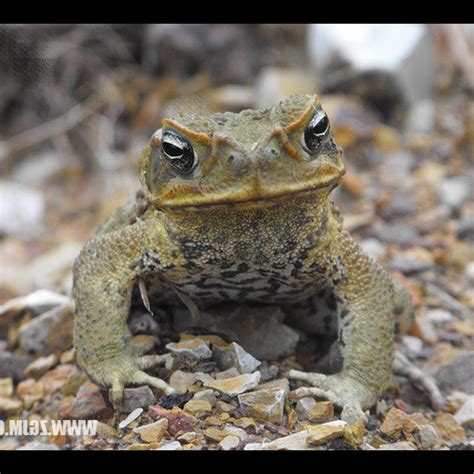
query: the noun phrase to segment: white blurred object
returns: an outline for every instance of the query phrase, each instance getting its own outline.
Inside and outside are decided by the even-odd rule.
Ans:
[[[409,101],[419,100],[431,97],[432,88],[435,70],[435,63],[432,42],[427,26],[420,24],[318,24],[309,26],[308,37],[308,49],[312,66],[320,73],[337,58],[349,63],[356,72],[360,72],[368,70],[378,70],[393,73],[398,80]]]

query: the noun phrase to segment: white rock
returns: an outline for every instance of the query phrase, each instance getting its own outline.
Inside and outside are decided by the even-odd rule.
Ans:
[[[316,401],[311,397],[306,397],[299,399],[296,405],[296,411],[300,420],[305,420],[309,419],[309,415],[312,409],[316,404]]]
[[[15,235],[30,237],[37,236],[42,230],[44,224],[45,210],[45,202],[44,197],[41,191],[22,185],[18,183],[2,181],[0,184],[0,234]]]
[[[178,357],[188,357],[194,359],[201,360],[205,360],[211,358],[212,352],[209,347],[207,343],[201,339],[197,338],[193,339],[187,340],[176,343],[169,343],[165,347]]]
[[[59,450],[61,449],[57,446],[53,444],[44,443],[36,441],[32,441],[19,448],[17,448],[17,452],[19,450],[23,451],[24,450],[42,450],[40,451],[47,450]]]
[[[181,450],[183,449],[181,444],[177,441],[172,441],[174,442],[171,442],[159,447],[158,450],[164,451],[168,451]]]
[[[425,317],[427,320],[436,325],[441,325],[447,322],[450,322],[454,320],[454,316],[448,311],[441,309],[434,309],[426,312]]]
[[[436,428],[430,424],[424,424],[419,426],[419,434],[421,445],[423,449],[429,449],[433,447],[438,443],[439,437]]]
[[[419,353],[423,348],[423,342],[420,338],[413,336],[406,335],[401,337],[403,346],[410,352],[410,353],[415,354]]]
[[[464,426],[474,426],[474,396],[469,396],[456,414],[455,413],[454,417],[458,423]]]
[[[207,401],[214,407],[216,403],[216,397],[213,389],[208,389],[207,390],[203,390],[196,393],[194,395],[192,399],[195,400],[203,400]]]
[[[232,342],[229,347],[223,348],[215,348],[213,356],[217,363],[219,369],[224,370],[236,367],[241,374],[246,373],[250,373],[260,366],[261,362],[243,349],[239,344]]]
[[[53,308],[67,303],[72,300],[68,297],[46,289],[42,289],[33,292],[26,296],[12,299],[0,306],[0,317],[11,311],[20,312],[27,309],[31,311],[36,315],[39,315]]]
[[[472,191],[473,184],[469,176],[456,176],[443,179],[439,184],[437,190],[439,201],[453,209],[457,209],[465,202],[469,199]]]
[[[261,376],[260,372],[257,371],[252,374],[243,374],[238,376],[220,380],[216,380],[205,384],[206,387],[214,389],[220,392],[231,396],[235,396],[243,393],[247,391],[255,388],[259,383]]]
[[[385,255],[385,246],[377,239],[373,238],[369,238],[362,241],[361,245],[367,255],[375,259],[377,259]]]
[[[137,419],[143,412],[143,408],[137,408],[134,410],[123,420],[118,424],[119,429],[123,429],[124,428]]]
[[[367,420],[367,416],[361,409],[358,405],[351,403],[347,403],[344,407],[341,413],[341,420],[349,424],[355,423],[360,418],[364,418],[364,424]]]
[[[230,435],[223,438],[219,444],[219,445],[221,449],[226,451],[229,450],[236,448],[240,444],[240,440],[239,437]]]

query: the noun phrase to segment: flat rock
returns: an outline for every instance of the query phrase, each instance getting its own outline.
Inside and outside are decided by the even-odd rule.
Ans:
[[[25,296],[18,297],[10,300],[4,304],[0,306],[0,317],[4,318],[10,313],[20,313],[26,310],[31,311],[36,316],[44,313],[56,307],[64,305],[71,302],[70,298],[64,295],[45,289],[39,289]]]
[[[444,365],[437,369],[433,375],[439,385],[439,388],[446,393],[454,390],[458,390],[474,396],[474,351],[466,351],[451,362]]]
[[[247,373],[251,373],[261,365],[261,362],[243,349],[240,345],[233,341],[229,346],[223,348],[215,347],[213,353],[213,359],[217,362],[217,367],[221,370],[226,370],[233,367],[237,368],[241,374]]]
[[[437,445],[439,441],[439,437],[438,433],[436,429],[433,425],[429,424],[425,424],[420,426],[419,430],[420,444],[423,449],[429,449]]]
[[[349,424],[353,424],[361,418],[366,422],[367,418],[365,414],[359,406],[353,403],[347,403],[344,407],[341,413],[341,420]]]
[[[156,397],[151,390],[149,386],[140,386],[142,387],[130,388],[125,388],[123,395],[123,402],[121,407],[121,411],[125,413],[129,413],[139,408],[144,408],[150,405],[154,405],[157,401]]]
[[[335,421],[318,425],[315,425],[308,427],[308,434],[307,443],[314,445],[321,445],[339,437],[342,437],[344,433],[344,429],[347,424],[343,421],[339,420]]]
[[[454,416],[455,420],[462,426],[470,427],[474,426],[474,396],[470,396],[466,400],[461,407]]]
[[[381,432],[393,437],[398,438],[401,434],[402,430],[408,432],[412,432],[417,426],[415,422],[404,412],[396,408],[391,408],[386,415],[384,420],[380,428]]]
[[[241,394],[254,388],[258,385],[261,376],[259,372],[257,371],[251,374],[244,374],[234,377],[224,379],[220,380],[216,380],[205,384],[206,387],[214,389],[222,393],[226,394],[230,396],[235,396]]]
[[[296,404],[296,411],[299,420],[309,420],[309,416],[310,412],[315,405],[316,405],[316,401],[311,397],[304,397],[300,399],[299,399]]]
[[[203,390],[198,392],[194,394],[193,399],[194,400],[204,400],[208,402],[212,406],[210,407],[214,407],[216,403],[216,397],[213,389],[208,389],[207,390]]]
[[[185,404],[183,408],[185,412],[188,412],[195,416],[197,416],[201,414],[210,413],[212,412],[212,406],[210,402],[206,400],[190,400]]]
[[[219,442],[219,446],[222,450],[226,451],[234,449],[238,447],[240,443],[240,438],[236,436],[229,435],[224,438]]]
[[[169,383],[170,386],[175,389],[178,394],[183,394],[187,392],[189,387],[196,382],[196,375],[193,373],[178,370],[173,372],[170,378]]]
[[[8,352],[0,352],[0,378],[7,378],[11,377],[15,382],[18,382],[24,378],[24,371],[28,365],[32,362],[33,358],[28,355],[19,355],[14,353]]]
[[[155,442],[159,442],[166,434],[168,427],[169,421],[164,418],[149,424],[143,425],[134,429],[134,432],[138,433],[142,441],[149,443]]]
[[[201,339],[197,338],[182,341],[177,343],[169,343],[165,347],[178,357],[184,357],[197,360],[204,360],[208,359],[212,357],[212,352],[207,343]]]
[[[466,433],[462,426],[461,426],[451,414],[442,412],[438,412],[435,418],[435,424],[440,434],[444,440],[450,443],[455,443],[464,441],[466,438]]]
[[[58,361],[58,357],[54,354],[50,354],[49,356],[39,357],[25,368],[24,372],[25,376],[30,377],[37,378],[44,374],[47,370],[51,369],[55,365],[56,365]]]
[[[60,353],[72,346],[73,316],[73,305],[67,304],[62,306],[54,308],[24,324],[20,327],[19,338],[21,348],[27,351],[45,355],[53,352]]]
[[[365,430],[364,420],[361,418],[354,423],[345,426],[343,435],[345,442],[354,448],[358,447],[362,444],[364,440]]]
[[[280,424],[283,420],[285,398],[285,394],[284,390],[260,390],[242,394],[238,396],[238,398],[242,411],[248,416],[268,421],[272,423]]]
[[[331,420],[334,416],[334,404],[330,401],[324,401],[320,402],[317,402],[311,409],[308,415],[309,415],[308,420],[316,422],[326,422]]]
[[[70,406],[67,406],[60,411],[61,418],[66,419],[74,419],[78,420],[85,419],[103,419],[110,415],[113,411],[108,405],[101,391],[97,388],[93,388],[89,386],[82,386],[79,390],[74,400]]]
[[[157,450],[162,451],[172,451],[181,450],[183,449],[181,443],[180,445],[179,441],[172,441],[174,442],[167,443],[159,447]]]
[[[391,444],[383,444],[378,447],[379,450],[416,450],[416,446],[411,442],[405,441],[400,441],[402,442],[398,442]]]
[[[118,424],[119,429],[123,429],[126,427],[138,418],[143,412],[143,408],[137,408],[134,410],[123,420]]]
[[[4,397],[0,397],[0,413],[2,413],[8,415],[12,415],[18,413],[19,413],[23,406],[23,402],[20,400],[9,398]]]
[[[7,397],[7,398],[12,396],[14,387],[13,384],[13,379],[10,377],[6,378],[4,378],[0,379],[0,396],[3,397]]]
[[[313,448],[307,444],[308,430],[303,430],[296,433],[283,437],[279,438],[268,443],[264,443],[260,444],[260,447],[252,447],[253,449],[272,450],[307,450]]]

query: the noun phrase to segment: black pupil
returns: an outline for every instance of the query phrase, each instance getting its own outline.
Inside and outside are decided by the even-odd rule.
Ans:
[[[188,173],[193,169],[195,162],[195,158],[193,149],[189,143],[177,135],[169,134],[168,138],[165,136],[162,142],[162,149],[171,166],[181,173]]]
[[[304,133],[304,140],[306,145],[308,149],[312,151],[316,149],[321,143],[324,139],[329,126],[329,121],[327,115],[323,115],[322,117],[314,119],[308,124]]]
[[[183,154],[183,149],[175,145],[168,142],[163,142],[163,149],[168,156],[170,157],[174,157],[178,158],[182,156]]]

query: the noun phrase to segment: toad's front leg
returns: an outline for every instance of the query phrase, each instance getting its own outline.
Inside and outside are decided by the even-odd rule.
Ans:
[[[160,356],[141,356],[140,351],[129,343],[130,337],[127,322],[133,286],[137,278],[148,271],[160,271],[163,267],[163,256],[157,252],[144,251],[144,249],[160,248],[160,229],[145,222],[141,222],[111,232],[99,234],[85,245],[74,265],[74,298],[76,305],[74,328],[74,343],[78,365],[83,368],[95,382],[104,387],[111,387],[111,398],[114,405],[121,404],[124,386],[146,384],[159,389],[168,394],[175,392],[170,386],[160,379],[151,376],[143,370],[161,362]]]
[[[355,404],[364,409],[371,407],[391,382],[394,351],[394,319],[393,315],[394,287],[391,277],[374,261],[365,254],[361,248],[346,231],[336,229],[336,234],[324,255],[330,255],[331,269],[331,281],[340,309],[338,318],[338,338],[339,348],[343,358],[343,367],[340,373],[327,376],[322,374],[306,373],[293,370],[288,374],[290,378],[303,380],[314,386],[313,388],[300,388],[293,393],[297,398],[308,395],[331,399],[336,404],[341,407],[349,403]]]

